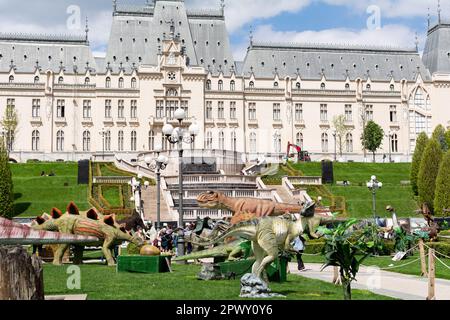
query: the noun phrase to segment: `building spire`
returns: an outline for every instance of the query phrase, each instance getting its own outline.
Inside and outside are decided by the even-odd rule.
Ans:
[[[117,0],[113,0],[113,12],[114,14],[117,10]]]
[[[441,5],[440,0],[438,0],[438,23],[441,24]]]
[[[249,37],[250,41],[250,48],[254,47],[253,46],[253,27],[254,26],[250,25]]]
[[[224,14],[225,6],[225,0],[220,0],[220,5],[222,13],[222,16]]]
[[[417,31],[415,34],[415,40],[416,52],[419,52],[419,39]]]
[[[88,43],[89,40],[89,29],[88,20],[88,16],[86,16],[85,32],[85,38]]]
[[[431,21],[430,7],[428,7],[427,21],[428,25],[428,30],[430,29]]]

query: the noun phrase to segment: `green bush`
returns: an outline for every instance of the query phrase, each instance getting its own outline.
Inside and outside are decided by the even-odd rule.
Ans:
[[[139,247],[136,245],[132,243],[129,243],[127,247],[127,254],[130,255],[139,255],[140,253],[140,247]]]
[[[13,188],[12,175],[9,163],[9,155],[5,145],[3,139],[0,139],[0,216],[7,218],[12,218],[14,215],[14,197]]]
[[[446,140],[446,133],[445,129],[442,125],[438,125],[435,129],[433,133],[432,138],[437,140],[443,152],[447,152],[449,148],[449,146]]]
[[[423,155],[425,149],[429,139],[425,132],[422,132],[418,137],[412,161],[410,177],[412,189],[415,195],[418,195],[418,176],[420,168],[420,166]]]
[[[304,253],[309,254],[317,254],[322,253],[323,249],[325,245],[325,241],[322,239],[318,239],[320,240],[310,240],[306,242],[305,250]]]
[[[450,150],[444,156],[443,160],[441,162],[436,182],[436,186],[434,204],[434,211],[436,216],[445,216],[444,209],[450,209]]]
[[[447,256],[450,256],[450,243],[438,242],[431,242],[425,244],[434,249],[435,249],[436,253],[438,252]],[[440,258],[442,258],[442,256],[436,255]]]
[[[439,143],[436,139],[432,139],[427,143],[421,163],[418,178],[419,204],[427,204],[432,212],[434,212],[434,202],[436,185],[436,181],[438,174],[440,164],[442,157],[442,150]]]

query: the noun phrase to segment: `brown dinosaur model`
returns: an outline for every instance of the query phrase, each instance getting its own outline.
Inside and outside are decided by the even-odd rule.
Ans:
[[[228,197],[222,193],[213,191],[209,191],[201,194],[197,197],[197,201],[200,207],[211,209],[226,209],[231,211],[234,213],[230,223],[233,225],[242,221],[247,221],[253,218],[272,216],[281,216],[287,214],[297,214],[301,213],[305,216],[310,216],[314,215],[314,203],[309,203],[305,205],[297,204],[278,203],[274,201],[252,198],[232,198]]]

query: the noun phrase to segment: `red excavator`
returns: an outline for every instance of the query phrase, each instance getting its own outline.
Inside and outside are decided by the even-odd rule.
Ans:
[[[286,156],[288,159],[294,157],[294,154],[291,154],[291,148],[295,149],[298,155],[298,162],[311,162],[311,159],[308,152],[301,149],[301,147],[290,143],[289,141],[288,143],[287,152]]]

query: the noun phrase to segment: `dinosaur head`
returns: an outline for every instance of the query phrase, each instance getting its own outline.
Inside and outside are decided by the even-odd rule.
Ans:
[[[220,201],[223,196],[221,193],[213,191],[209,191],[199,195],[197,198],[197,201],[200,207],[204,208],[213,209],[220,208],[222,205],[221,201]]]

